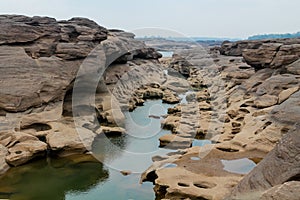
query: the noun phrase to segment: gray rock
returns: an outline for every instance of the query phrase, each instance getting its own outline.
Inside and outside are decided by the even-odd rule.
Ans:
[[[279,68],[288,65],[292,63],[300,58],[300,38],[294,38],[290,39],[285,39],[263,40],[257,40],[241,41],[233,42],[225,41],[222,45],[219,52],[223,55],[232,56],[243,56],[246,62],[257,69],[268,68],[268,67],[275,68]]]
[[[281,104],[277,106],[271,111],[271,115],[272,119],[279,122],[283,124],[292,125],[299,122],[300,116],[300,108],[299,106],[300,90],[292,95],[285,101]]]

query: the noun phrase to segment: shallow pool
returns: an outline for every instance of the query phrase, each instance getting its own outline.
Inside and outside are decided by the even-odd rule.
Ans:
[[[139,184],[140,173],[147,169],[152,163],[152,156],[159,155],[163,155],[173,151],[159,148],[159,137],[170,132],[166,130],[161,129],[160,119],[149,118],[149,115],[161,116],[167,114],[167,109],[174,105],[162,104],[162,100],[146,101],[144,106],[138,108],[132,112],[125,113],[126,117],[126,128],[129,134],[119,137],[114,137],[108,138],[104,135],[97,138],[93,145],[93,151],[97,159],[103,163],[97,162],[92,159],[83,160],[83,158],[67,159],[59,159],[49,158],[33,162],[19,167],[13,168],[4,176],[0,180],[0,199],[8,198],[12,200],[58,200],[62,199],[73,200],[97,200],[95,199],[111,200],[122,199],[151,200],[155,199],[152,183],[147,183]],[[132,174],[124,177],[120,172],[122,170],[130,170]]]
[[[247,158],[242,158],[244,159],[228,160],[221,160],[221,161],[224,166],[224,170],[228,171],[229,172],[241,174],[246,174],[250,172],[256,165],[253,161]]]
[[[163,57],[173,57],[171,56],[175,53],[172,51],[157,51],[162,54]]]

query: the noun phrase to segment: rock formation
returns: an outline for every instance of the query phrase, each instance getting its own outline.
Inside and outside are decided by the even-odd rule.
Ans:
[[[292,181],[299,181],[300,173],[299,155],[300,149],[300,143],[299,126],[295,126],[288,134],[284,136],[282,140],[265,158],[261,163],[238,184],[234,190],[230,199],[242,199],[239,196],[249,195],[253,192],[264,191],[273,187]],[[277,192],[274,188],[272,192]],[[266,192],[270,195],[271,191]]]
[[[45,156],[49,152],[62,156],[89,151],[95,136],[103,132],[107,134],[124,133],[123,129],[116,127],[124,118],[120,108],[128,107],[130,96],[126,99],[122,94],[132,90],[136,78],[146,74],[150,76],[141,80],[145,82],[149,81],[151,72],[160,81],[164,80],[157,75],[157,69],[153,69],[155,65],[159,65],[157,59],[162,56],[153,49],[147,47],[143,42],[135,40],[133,34],[117,30],[109,30],[88,19],[82,18],[75,18],[65,21],[58,21],[52,18],[44,17],[29,17],[17,15],[0,15],[0,56],[1,60],[0,69],[1,74],[0,97],[0,115],[1,126],[0,145],[1,149],[0,168],[0,174],[8,169],[8,165],[13,166],[21,165],[38,156]],[[81,118],[80,125],[73,123],[78,117],[73,118],[72,95],[76,78],[83,81],[81,97],[85,99],[85,91],[92,82],[93,72],[99,62],[95,59],[104,60],[110,66],[102,77],[97,77],[100,81],[96,86],[95,102],[89,104],[85,100],[73,105],[77,106]],[[130,75],[136,77],[130,81],[123,82],[113,96],[104,83],[110,84],[111,76],[116,77],[117,73],[113,69],[121,69],[120,76],[125,73],[124,69],[131,71]],[[124,98],[123,104],[116,103],[115,98]],[[78,73],[81,66],[85,66],[83,75]],[[99,120],[102,125],[109,125],[109,127],[97,125]]]
[[[272,40],[250,41],[241,41],[232,43],[227,41],[223,43],[220,52],[222,55],[233,56],[243,56],[246,62],[251,65],[257,69],[266,68],[270,67],[271,68],[279,68],[287,65],[292,63],[296,61],[300,58],[300,51],[299,53],[300,45],[300,41],[299,37],[294,39],[282,39]]]
[[[202,146],[195,146],[156,160],[153,164],[142,176],[142,181],[152,181],[155,185],[155,191],[160,198],[171,199],[189,198],[194,199],[224,199],[233,190],[245,196],[239,199],[269,199],[276,194],[286,197],[292,196],[297,186],[299,167],[295,158],[299,151],[297,144],[299,140],[298,135],[299,129],[293,127],[299,118],[299,106],[298,99],[300,79],[299,72],[299,39],[285,39],[281,40],[224,42],[220,50],[221,56],[214,50],[209,52],[201,48],[191,49],[175,52],[191,64],[188,81],[193,90],[186,98],[187,102],[169,110],[169,114],[163,122],[163,125],[177,135],[172,137],[175,145],[179,138],[185,139],[189,138],[195,140],[203,138],[211,140],[213,144]],[[243,179],[246,174],[242,175],[234,172],[229,172],[222,168],[221,160],[233,160],[246,158],[259,163],[255,169]],[[160,139],[165,143],[171,143],[171,136]],[[276,149],[272,150],[284,135],[283,141]],[[177,164],[171,168],[163,167],[171,163]],[[191,119],[199,113],[195,121]],[[294,133],[286,135],[290,130]],[[189,117],[184,121],[184,115]],[[280,187],[276,184],[285,184]],[[207,169],[206,163],[210,163]],[[284,165],[282,169],[277,168]]]
[[[153,158],[154,163],[143,174],[141,180],[154,182],[157,199],[202,199],[217,200],[241,196],[259,199],[286,198],[297,198],[295,194],[299,185],[299,128],[295,125],[300,117],[299,103],[300,87],[300,39],[288,39],[253,41],[224,42],[220,48],[206,49],[189,43],[181,44],[187,48],[176,52],[173,58],[158,61],[161,56],[154,48],[149,48],[141,41],[135,40],[133,34],[117,30],[109,30],[88,19],[74,18],[67,21],[57,21],[53,18],[12,15],[1,15],[0,20],[0,81],[0,174],[5,172],[10,166],[18,166],[38,157],[44,157],[48,153],[63,156],[90,152],[94,140],[99,134],[114,135],[126,134],[126,130],[122,128],[124,117],[122,110],[131,111],[143,104],[146,99],[160,99],[164,102],[178,104],[168,110],[168,115],[163,116],[162,126],[173,133],[160,137],[160,145],[165,148],[180,149],[165,156],[157,156]],[[240,162],[240,160],[258,164],[251,173],[228,171],[225,162]]]

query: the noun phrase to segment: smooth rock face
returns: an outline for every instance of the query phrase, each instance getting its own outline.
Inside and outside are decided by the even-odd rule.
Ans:
[[[291,64],[287,66],[286,65],[286,69],[289,73],[293,74],[300,75],[300,59],[298,59],[298,60]]]
[[[281,185],[276,186],[264,192],[260,198],[260,200],[296,200],[300,199],[300,192],[299,194],[300,188],[300,182],[298,181],[289,181],[291,182],[287,182]]]
[[[300,92],[298,91],[292,95],[285,101],[279,105],[274,108],[271,112],[271,118],[281,123],[289,125],[294,125],[294,124],[299,122],[300,116],[300,108],[299,104]]]
[[[288,181],[298,181],[300,174],[300,161],[299,159],[300,143],[299,126],[295,126],[288,134],[284,136],[281,142],[277,145],[273,151],[269,153],[261,163],[240,182],[233,191],[232,195],[233,199],[238,197],[240,195],[263,190],[266,190],[277,185],[282,184]]]

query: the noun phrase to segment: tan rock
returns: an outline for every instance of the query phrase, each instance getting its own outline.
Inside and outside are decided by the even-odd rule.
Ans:
[[[159,138],[160,144],[161,147],[170,148],[175,149],[173,148],[178,149],[187,148],[191,146],[192,140],[188,138],[184,138],[176,135],[174,134],[168,134]]]
[[[258,108],[263,108],[270,107],[276,105],[278,101],[278,97],[269,95],[262,95],[264,96],[257,97],[254,101],[255,106]]]
[[[286,100],[293,94],[299,90],[299,89],[298,85],[297,87],[287,89],[287,90],[282,91],[279,95],[278,100],[278,104],[280,104]]]
[[[6,148],[2,145],[0,143],[0,175],[1,175],[6,172],[9,168],[9,166],[6,161],[5,158],[8,154],[8,152]]]
[[[34,158],[38,157],[39,156],[44,156],[46,152],[47,148],[47,144],[43,142],[39,141],[37,141],[27,140],[20,143],[18,143],[12,147],[8,149],[9,154],[7,155],[5,159],[7,163],[13,166],[18,166],[26,163]]]
[[[260,200],[284,200],[282,199],[291,200],[296,200],[300,199],[300,193],[299,195],[300,187],[300,182],[298,181],[289,181],[291,182],[287,182],[281,185],[275,186],[272,188],[263,193],[261,197],[260,196]]]
[[[70,127],[64,124],[58,123],[52,123],[52,124],[54,131],[51,133],[47,135],[46,139],[47,143],[52,151],[57,153],[61,156],[67,156],[69,155],[83,153],[87,151],[91,150],[91,146],[94,139],[96,135],[91,131],[87,129],[79,127],[76,130],[74,127]]]
[[[123,170],[119,172],[124,176],[127,176],[131,174],[132,174],[132,172],[128,170]]]

